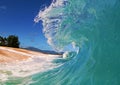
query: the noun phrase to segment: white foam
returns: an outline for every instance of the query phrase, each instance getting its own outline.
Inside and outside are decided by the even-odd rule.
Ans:
[[[59,58],[59,55],[42,54],[35,54],[37,55],[33,54],[34,55],[25,53],[25,55],[27,55],[31,56],[28,60],[22,61],[12,62],[14,63],[8,63],[0,64],[0,81],[5,81],[9,78],[7,77],[26,77],[34,74],[39,72],[43,72],[57,67],[58,65],[54,63],[54,65],[52,62],[53,60]],[[23,54],[22,52],[12,50],[7,50],[10,51],[18,53]],[[8,49],[3,48],[2,49],[6,50]]]
[[[61,19],[62,21],[65,17],[65,15],[63,14],[65,3],[66,2],[68,1],[66,0],[53,0],[53,1],[50,6],[45,8],[45,10],[40,10],[40,11],[34,20],[36,23],[40,21],[41,19],[43,23],[42,22],[44,29],[43,30],[44,34],[47,39],[48,44],[50,45],[55,49],[59,51],[63,50],[61,49],[63,48],[59,45],[55,46],[56,41],[54,40],[56,40],[55,35],[58,35],[56,33],[61,26],[61,21],[62,23]]]

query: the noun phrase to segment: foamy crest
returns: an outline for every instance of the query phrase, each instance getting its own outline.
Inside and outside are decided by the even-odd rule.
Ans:
[[[59,50],[61,49],[54,46],[56,45],[53,44],[57,43],[55,39],[57,31],[59,30],[57,29],[61,27],[61,20],[65,18],[64,13],[63,15],[64,8],[65,4],[66,6],[67,0],[54,0],[52,4],[48,7],[46,7],[44,11],[40,11],[39,13],[34,20],[35,22],[39,22],[41,19],[43,22],[43,27],[44,27],[43,31],[45,35],[45,36],[48,40],[48,42],[52,47],[58,49],[56,50],[60,49]]]

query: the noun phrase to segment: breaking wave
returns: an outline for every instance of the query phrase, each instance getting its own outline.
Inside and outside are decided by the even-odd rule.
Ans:
[[[54,0],[49,7],[47,7],[43,10],[39,12],[35,19],[35,22],[39,22],[41,19],[44,27],[43,31],[45,35],[45,36],[48,40],[48,42],[54,49],[58,51],[62,51],[65,47],[65,46],[72,45],[72,52],[67,52],[66,51],[62,58],[70,57],[62,66],[51,71],[45,72],[46,73],[41,73],[38,75],[34,75],[33,78],[34,83],[30,84],[33,85],[39,85],[37,84],[44,85],[96,85],[119,85],[119,81],[120,75],[119,76],[120,68],[119,70],[120,60],[120,54],[119,52],[120,44],[119,45],[120,40],[119,35],[120,37],[120,21],[120,15],[119,17],[120,11],[120,1],[118,0],[109,0],[111,1],[106,0],[100,1],[102,0]],[[70,56],[73,55],[72,57]]]
[[[35,22],[39,22],[41,20],[44,28],[43,29],[45,36],[48,40],[48,43],[57,51],[64,51],[63,58],[55,59],[54,59],[53,63],[58,63],[59,67],[32,75],[30,77],[19,79],[20,84],[22,81],[22,85],[76,85],[119,85],[120,83],[119,78],[120,80],[120,51],[119,53],[120,47],[120,0],[67,0],[53,0],[53,1],[49,7],[47,7],[43,10],[41,10],[35,19]],[[64,50],[67,46],[70,50]],[[12,85],[8,81],[7,84]],[[17,80],[14,82],[18,82]]]

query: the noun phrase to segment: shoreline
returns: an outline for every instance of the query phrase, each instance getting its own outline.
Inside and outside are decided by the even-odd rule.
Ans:
[[[0,63],[10,63],[18,61],[22,61],[27,60],[33,57],[38,56],[52,55],[56,55],[54,54],[46,54],[41,52],[37,52],[24,49],[19,48],[5,47],[0,46]]]
[[[1,47],[0,45],[0,81],[5,81],[9,79],[11,77],[19,78],[20,77],[25,77],[30,76],[37,73],[42,72],[44,72],[50,70],[59,66],[61,65],[59,64],[53,63],[52,61],[55,59],[59,59],[60,57],[60,55],[45,54],[40,52],[36,52],[23,49],[17,48],[5,47]]]

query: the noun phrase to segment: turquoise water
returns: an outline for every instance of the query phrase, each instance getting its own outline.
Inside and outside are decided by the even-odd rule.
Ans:
[[[45,9],[45,11],[41,11],[37,18],[38,20],[42,20],[43,22],[45,36],[48,38],[48,43],[54,48],[58,50],[63,48],[67,45],[75,43],[74,44],[75,46],[80,48],[79,49],[78,54],[76,55],[71,59],[67,61],[60,67],[51,71],[49,71],[45,73],[41,73],[33,76],[33,81],[37,81],[36,82],[31,84],[32,85],[120,85],[120,51],[119,52],[120,46],[120,15],[120,0],[68,0],[57,0],[57,2],[53,4],[54,5],[50,7]],[[62,4],[59,3],[61,2]]]
[[[75,50],[74,54],[75,55],[68,59],[62,59],[58,60],[58,62],[63,64],[59,67],[42,73],[38,73],[27,78],[25,78],[18,81],[21,83],[26,82],[22,85],[76,85],[120,85],[120,0],[67,0],[57,0],[52,3],[50,7],[47,8],[39,13],[35,20],[36,22],[42,19],[44,28],[43,31],[45,35],[45,36],[48,40],[48,42],[55,50],[59,51],[63,50],[65,46],[72,45],[73,45],[73,48],[70,48]],[[67,57],[71,56],[73,52],[68,52]],[[11,83],[5,83],[8,85],[14,85]]]

